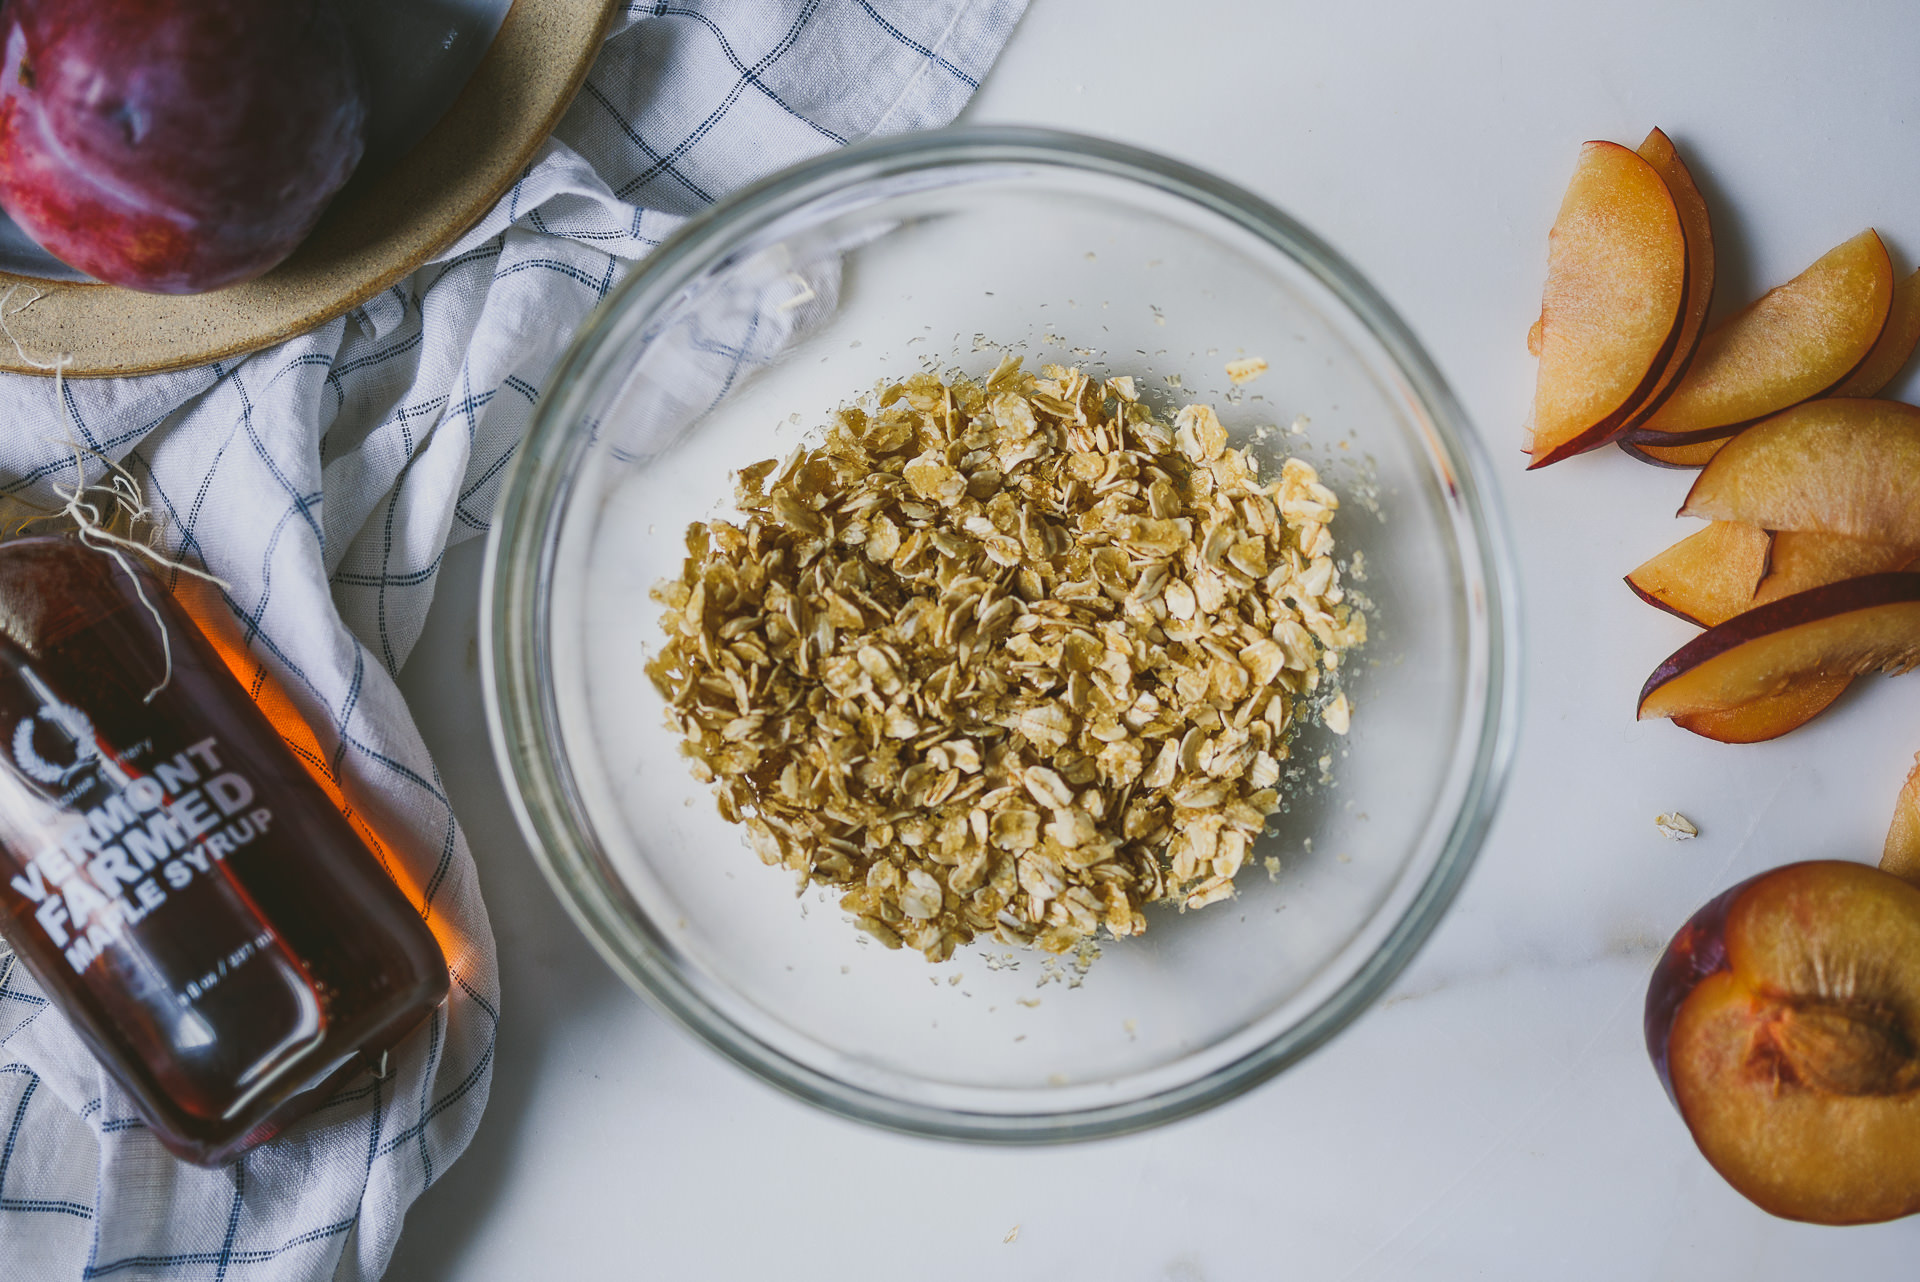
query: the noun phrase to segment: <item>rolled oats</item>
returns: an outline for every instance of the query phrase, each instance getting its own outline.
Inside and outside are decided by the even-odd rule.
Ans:
[[[1207,405],[1189,405],[1164,424],[1139,399],[1133,382],[1050,365],[1037,378],[1009,357],[982,383],[917,374],[836,415],[821,444],[737,474],[739,521],[692,524],[682,576],[655,586],[666,644],[647,665],[697,779],[714,784],[721,815],[744,826],[757,857],[807,883],[835,887],[862,930],[889,947],[910,946],[939,961],[979,934],[1056,953],[1146,929],[1145,904],[1167,900],[1194,909],[1225,899],[1270,813],[1297,714],[1316,707],[1329,730],[1347,733],[1351,706],[1333,686],[1340,653],[1365,641],[1365,620],[1344,597],[1328,527],[1340,503],[1304,460],[1288,459],[1268,482]]]
[[[1261,376],[1268,368],[1268,363],[1263,359],[1256,357],[1250,357],[1226,363],[1225,369],[1232,383],[1237,386],[1251,381]]]

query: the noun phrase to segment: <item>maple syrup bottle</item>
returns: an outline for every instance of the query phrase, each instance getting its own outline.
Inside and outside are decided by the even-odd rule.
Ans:
[[[157,1137],[180,1157],[218,1165],[276,1133],[421,1022],[448,992],[447,962],[423,920],[166,589],[137,567],[148,608],[126,567],[75,538],[58,536],[0,541],[0,934],[136,1104]]]

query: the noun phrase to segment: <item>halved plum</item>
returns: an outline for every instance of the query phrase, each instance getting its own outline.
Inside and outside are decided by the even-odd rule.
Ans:
[[[1680,514],[1714,520],[1740,521],[1778,531],[1792,530],[1844,535],[1877,543],[1920,547],[1920,408],[1889,400],[1829,398],[1796,406],[1744,430],[1714,456],[1690,489]]]
[[[1600,445],[1617,432],[1657,382],[1674,347],[1688,280],[1686,242],[1675,200],[1656,168],[1632,151],[1609,142],[1586,143],[1550,235],[1548,269],[1540,317],[1529,344],[1540,356],[1528,449],[1537,468]]]
[[[1850,677],[1877,670],[1905,671],[1920,663],[1920,573],[1895,572],[1848,579],[1755,607],[1707,630],[1663,662],[1647,681],[1640,695],[1638,714],[1641,720],[1734,708],[1776,694],[1814,677]]]
[[[1920,1211],[1920,888],[1862,863],[1816,861],[1790,865],[1745,881],[1711,900],[1675,935],[1649,982],[1644,1022],[1648,1050],[1657,1072],[1705,1158],[1735,1189],[1773,1215],[1827,1225],[1884,1221]]]

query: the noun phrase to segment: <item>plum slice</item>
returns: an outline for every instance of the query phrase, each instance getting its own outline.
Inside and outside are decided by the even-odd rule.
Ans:
[[[1812,677],[1789,685],[1785,690],[1732,708],[1681,713],[1673,717],[1674,724],[1690,732],[1723,743],[1740,744],[1770,741],[1799,728],[1830,707],[1851,684],[1851,677]]]
[[[1715,521],[1648,560],[1625,577],[1626,584],[1646,602],[1702,627],[1716,625],[1751,606],[1756,588],[1768,571],[1771,536],[1761,528],[1743,523]]]
[[[1681,224],[1686,253],[1686,272],[1681,317],[1671,350],[1659,377],[1626,421],[1629,428],[1647,419],[1663,404],[1690,367],[1699,346],[1714,293],[1716,262],[1709,210],[1688,169],[1666,133],[1654,127],[1636,153],[1654,167],[1671,192]]]
[[[1782,530],[1771,536],[1770,566],[1747,609],[1844,579],[1906,568],[1920,555],[1915,549],[1871,543],[1842,536]],[[1794,683],[1784,691],[1729,709],[1677,714],[1672,720],[1681,728],[1723,743],[1753,743],[1780,737],[1826,711],[1851,684],[1851,676],[1815,676]],[[1920,846],[1916,847],[1915,862],[1920,867]]]
[[[1830,251],[1792,281],[1769,292],[1706,334],[1687,374],[1656,412],[1627,435],[1637,443],[1674,444],[1732,433],[1739,427],[1818,395],[1846,380],[1871,352],[1885,327],[1893,293],[1892,263],[1878,235],[1870,229]]]
[[[1879,339],[1860,365],[1829,394],[1838,397],[1876,397],[1907,364],[1920,342],[1920,270],[1899,281],[1895,287],[1886,324]]]
[[[1813,531],[1902,546],[1920,546],[1920,408],[1878,399],[1824,399],[1797,406],[1744,430],[1715,455],[1692,486],[1680,514],[1714,520],[1742,521],[1774,530]]]
[[[1587,142],[1550,234],[1548,270],[1539,321],[1529,339],[1539,358],[1529,448],[1536,468],[1597,446],[1617,432],[1659,378],[1672,351],[1685,296],[1687,273],[1686,241],[1673,195],[1654,166],[1632,151],[1610,142]]]
[[[1834,860],[1793,864],[1756,877],[1715,898],[1677,933],[1648,985],[1646,1023],[1648,1053],[1704,1157],[1736,1190],[1773,1215],[1830,1225],[1890,1220],[1920,1210],[1920,924],[1920,888],[1866,865]]]
[[[1920,345],[1920,270],[1896,284],[1886,324],[1877,343],[1853,373],[1826,395],[1837,398],[1875,398],[1900,372]],[[1672,468],[1698,468],[1710,462],[1733,433],[1709,436],[1703,439],[1684,439],[1678,444],[1662,443],[1672,438],[1634,434],[1650,410],[1645,407],[1634,417],[1618,442],[1624,451],[1644,462]],[[1664,389],[1657,389],[1649,399],[1649,406],[1665,401]]]
[[[1627,583],[1645,600],[1704,627],[1712,627],[1755,606],[1847,578],[1904,568],[1915,559],[1916,551],[1837,536],[1785,531],[1774,534],[1736,522],[1715,522],[1653,558],[1628,576]],[[1674,724],[1693,733],[1725,743],[1752,743],[1775,739],[1801,726],[1831,706],[1852,682],[1849,676],[1815,676],[1794,682],[1784,690],[1733,707],[1676,714]]]
[[[1640,695],[1638,715],[1642,719],[1733,708],[1783,691],[1812,677],[1850,677],[1877,670],[1905,671],[1920,663],[1920,573],[1896,572],[1859,577],[1820,587],[1753,608],[1707,630],[1663,662],[1648,679]]]
[[[1642,441],[1618,440],[1618,444],[1623,451],[1641,461],[1662,467],[1678,469],[1693,469],[1702,467],[1714,457],[1730,437],[1716,437],[1698,441],[1689,441],[1675,445],[1663,445]]]
[[[1884,846],[1880,865],[1881,869],[1920,885],[1920,756],[1916,756],[1916,765],[1909,773],[1897,801],[1894,817]]]
[[[1839,535],[1784,529],[1772,535],[1771,557],[1767,572],[1754,594],[1752,604],[1759,605],[1844,579],[1905,569],[1920,555],[1920,549],[1880,543]]]

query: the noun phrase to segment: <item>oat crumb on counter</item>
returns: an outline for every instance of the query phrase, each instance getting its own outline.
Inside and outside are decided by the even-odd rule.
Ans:
[[[1654,822],[1657,829],[1669,839],[1679,841],[1693,839],[1699,835],[1699,828],[1686,817],[1677,810],[1655,816]]]

